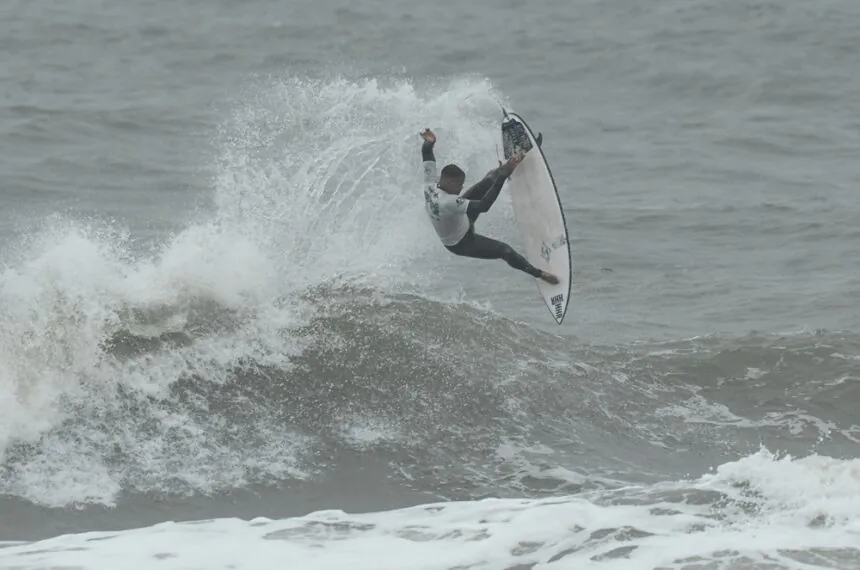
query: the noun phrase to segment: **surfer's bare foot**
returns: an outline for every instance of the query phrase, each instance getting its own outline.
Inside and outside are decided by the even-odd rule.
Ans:
[[[523,159],[526,154],[522,152],[518,152],[518,153],[512,156],[503,164],[498,168],[499,172],[505,175],[511,175],[516,168]]]
[[[548,273],[549,272],[542,271],[540,277],[540,278],[546,282],[554,285],[559,283],[558,278],[552,274]]]

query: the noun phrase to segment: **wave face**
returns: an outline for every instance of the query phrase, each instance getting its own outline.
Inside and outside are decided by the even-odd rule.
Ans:
[[[428,119],[446,136],[446,154],[471,169],[486,166],[473,151],[495,135],[494,96],[488,82],[465,80],[421,93],[409,82],[329,80],[300,79],[254,84],[233,105],[216,138],[214,208],[190,217],[184,229],[155,249],[142,249],[124,228],[92,220],[53,216],[15,242],[4,244],[0,295],[0,493],[46,506],[114,504],[123,493],[214,493],[253,484],[309,477],[326,466],[305,455],[330,444],[330,432],[349,432],[349,422],[389,421],[397,405],[409,400],[407,386],[415,382],[414,408],[443,389],[440,378],[452,386],[454,359],[408,339],[409,332],[379,320],[375,302],[410,291],[425,312],[452,311],[444,300],[424,300],[442,272],[421,257],[438,254],[438,244],[415,196],[418,120]],[[385,400],[384,390],[406,390],[400,399]],[[363,350],[364,369],[349,350]]]

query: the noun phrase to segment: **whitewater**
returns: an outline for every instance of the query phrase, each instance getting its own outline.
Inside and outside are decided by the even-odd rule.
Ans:
[[[124,532],[93,532],[47,539],[34,544],[7,543],[0,556],[6,568],[110,568],[122,563],[135,568],[275,568],[290,567],[378,569],[525,568],[855,568],[858,552],[858,462],[815,457],[778,459],[763,451],[695,480],[618,488],[613,491],[537,500],[494,499],[430,504],[387,512],[348,514],[338,510],[319,511],[302,517],[278,520],[256,518],[246,521],[231,518],[190,522],[168,522]]]

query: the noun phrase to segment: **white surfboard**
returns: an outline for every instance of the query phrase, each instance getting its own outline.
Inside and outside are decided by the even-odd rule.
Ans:
[[[553,285],[537,278],[540,292],[553,318],[560,326],[566,314],[571,290],[572,272],[568,233],[563,210],[556,186],[547,162],[532,131],[520,116],[503,109],[504,116],[501,125],[504,154],[506,159],[521,150],[527,151],[524,159],[517,167],[508,181],[508,192],[511,198],[516,222],[525,245],[523,254],[532,265],[553,274],[559,278],[559,284]]]

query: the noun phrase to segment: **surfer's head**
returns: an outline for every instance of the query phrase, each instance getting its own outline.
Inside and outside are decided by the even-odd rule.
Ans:
[[[465,172],[455,164],[447,164],[441,171],[438,186],[445,191],[451,194],[459,194],[463,187],[465,180]]]

